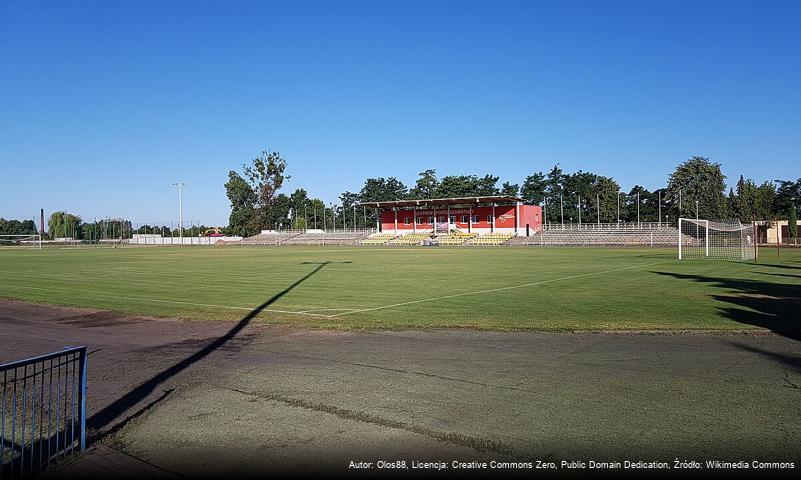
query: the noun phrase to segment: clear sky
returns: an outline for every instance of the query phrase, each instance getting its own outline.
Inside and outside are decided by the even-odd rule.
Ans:
[[[567,171],[582,169],[614,177],[626,191],[638,183],[652,190],[663,185],[676,164],[695,154],[721,163],[732,184],[741,173],[758,181],[801,176],[801,2],[737,1],[446,2],[424,1],[301,2],[97,1],[49,2],[10,0],[0,2],[0,217],[33,219],[40,208],[71,211],[84,217],[121,216],[139,222],[177,220],[176,180],[186,182],[184,218],[226,225],[229,207],[223,186],[228,173],[267,148],[279,151],[289,163],[287,193],[299,186],[331,203],[344,190],[358,191],[365,177],[394,176],[411,185],[420,170],[435,168],[440,175],[493,173],[515,183],[558,162]]]

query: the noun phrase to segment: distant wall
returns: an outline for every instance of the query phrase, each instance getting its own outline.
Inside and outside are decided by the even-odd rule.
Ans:
[[[205,237],[163,237],[159,235],[149,234],[133,234],[131,239],[127,242],[132,245],[214,245],[218,240],[231,241],[237,241],[243,238],[239,236]]]

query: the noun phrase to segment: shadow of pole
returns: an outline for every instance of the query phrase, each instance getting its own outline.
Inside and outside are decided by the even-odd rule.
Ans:
[[[225,334],[210,343],[200,350],[172,366],[163,370],[152,377],[87,419],[87,427],[98,431],[109,425],[113,420],[144,399],[160,385],[172,377],[186,369],[218,349],[234,337],[265,309],[321,270],[330,263],[351,263],[349,262],[327,262],[319,262],[316,268],[255,308],[240,320]],[[115,426],[113,431],[120,430],[128,420],[138,415],[134,414],[120,424]],[[311,262],[305,262],[302,264],[314,264]]]

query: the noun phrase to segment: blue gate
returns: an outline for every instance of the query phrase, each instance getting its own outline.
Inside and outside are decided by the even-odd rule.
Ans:
[[[85,421],[86,375],[87,360],[86,347],[76,347],[24,360],[0,364],[0,378],[2,382],[2,395],[0,406],[0,478],[29,476],[46,469],[66,456],[85,449],[86,435]]]

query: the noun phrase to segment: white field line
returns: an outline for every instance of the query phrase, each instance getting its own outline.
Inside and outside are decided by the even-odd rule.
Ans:
[[[16,276],[32,278],[38,278],[42,277],[66,280],[77,282],[88,280],[92,280],[119,279],[121,273],[108,273],[94,271],[88,272],[80,272],[64,274],[42,273],[28,273],[15,271],[10,274]],[[175,278],[181,281],[187,281],[198,287],[216,287],[222,285],[236,285],[253,287],[254,280],[245,280],[227,279],[214,282],[206,280],[197,281],[191,277],[174,274],[166,274],[171,278]],[[143,278],[137,278],[131,277],[132,284],[146,284],[173,287],[176,282],[167,282]],[[145,271],[127,271],[122,273],[124,275],[139,275],[149,273]],[[257,281],[267,277],[257,277]]]
[[[69,294],[79,294],[83,296],[88,296],[98,298],[116,298],[161,303],[208,307],[224,309],[230,309],[250,311],[256,307],[246,307],[189,302],[150,298],[144,297],[126,296],[114,294],[98,295],[87,294],[83,292],[41,287],[25,286],[15,285],[11,288],[17,287],[24,289],[31,289]],[[330,318],[330,315],[317,314],[306,311],[291,311],[272,309],[263,309],[263,311],[277,313],[306,315],[324,317]]]
[[[325,311],[354,311],[359,309],[347,308],[314,308],[312,309],[294,312],[297,313],[305,313]],[[327,317],[331,317],[331,315],[323,315]]]
[[[328,316],[332,318],[355,313],[359,313],[391,308],[408,305],[435,301],[464,296],[503,291],[541,285],[555,282],[573,279],[600,275],[661,264],[675,261],[673,259],[648,264],[632,266],[592,273],[574,275],[524,284],[475,291],[459,293],[404,302],[363,309],[354,310]]]

